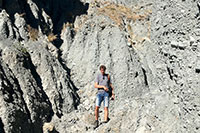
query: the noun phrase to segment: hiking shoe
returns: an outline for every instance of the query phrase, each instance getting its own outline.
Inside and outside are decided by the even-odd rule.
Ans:
[[[96,129],[99,125],[99,121],[97,119],[94,124],[94,129]]]
[[[103,121],[102,124],[108,123],[108,119],[107,121]]]
[[[110,119],[109,116],[107,120],[102,122],[103,123],[108,123]]]

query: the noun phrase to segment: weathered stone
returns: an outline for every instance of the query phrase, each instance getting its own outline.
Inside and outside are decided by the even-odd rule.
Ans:
[[[5,133],[12,132],[28,132],[32,133],[33,131],[32,126],[32,122],[30,117],[30,113],[28,109],[27,110],[27,106],[23,97],[23,93],[18,82],[18,80],[14,75],[12,72],[4,62],[0,58],[0,130],[2,133],[5,132]]]
[[[0,101],[0,128],[3,128],[2,132],[42,132],[42,125],[49,131],[54,127],[54,132],[128,132],[198,132],[200,123],[199,113],[200,101],[199,80],[200,76],[199,59],[199,54],[200,50],[199,43],[199,2],[195,1],[165,1],[159,0],[155,1],[135,0],[110,0],[106,1],[94,0],[72,0],[63,0],[59,1],[53,0],[30,0],[26,1],[8,0],[0,5],[3,9],[0,14],[1,18],[0,25],[1,38],[0,47],[0,84],[1,90]],[[100,126],[94,131],[93,129],[95,101],[97,89],[94,88],[94,80],[99,70],[101,64],[107,65],[107,71],[111,76],[115,94],[115,100],[110,102],[109,112],[110,121],[107,123],[102,123],[104,115],[104,109],[102,103],[99,116]],[[29,40],[30,34],[36,33],[36,37],[35,42]],[[46,39],[55,34],[56,38],[48,42]],[[28,31],[25,27],[29,27]]]

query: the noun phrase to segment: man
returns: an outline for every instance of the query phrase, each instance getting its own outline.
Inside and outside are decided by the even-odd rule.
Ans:
[[[103,65],[100,66],[100,71],[101,73],[97,75],[97,78],[96,78],[94,87],[99,89],[98,90],[98,91],[96,99],[95,116],[95,127],[93,128],[97,128],[99,124],[98,118],[99,114],[99,108],[101,104],[102,101],[104,101],[104,121],[105,119],[104,123],[107,123],[108,121],[108,114],[109,98],[109,88],[113,89],[111,90],[112,96],[111,94],[111,99],[114,100],[114,96],[113,87],[111,82],[110,75],[109,75],[105,73],[106,69],[107,68]]]

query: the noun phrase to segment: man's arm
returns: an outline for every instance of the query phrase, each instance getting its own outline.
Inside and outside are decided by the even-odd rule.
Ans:
[[[108,88],[104,87],[106,86],[98,85],[98,83],[96,81],[94,87],[97,88],[102,88],[106,91],[108,91]]]
[[[112,93],[114,93],[114,89],[112,85],[112,83],[110,83],[110,86],[112,90]]]

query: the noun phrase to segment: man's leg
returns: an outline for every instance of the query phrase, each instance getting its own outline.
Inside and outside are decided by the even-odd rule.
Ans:
[[[110,113],[108,113],[109,99],[109,95],[110,94],[106,93],[104,95],[104,118],[105,122],[108,122],[108,114]]]
[[[96,129],[99,125],[98,117],[99,115],[99,106],[96,106],[95,109],[95,118],[94,129]]]
[[[102,99],[102,98],[101,94],[98,93],[96,98],[96,102],[95,113],[95,125],[94,129],[96,129],[99,125],[98,116],[99,118],[99,109]]]
[[[96,102],[95,113],[95,120],[98,120],[99,113],[99,109],[102,99],[102,97],[100,93],[98,93],[96,98]]]
[[[104,110],[104,119],[106,123],[108,120],[108,107],[105,107]]]
[[[96,106],[95,111],[95,120],[98,120],[99,112],[99,108],[100,107]]]

